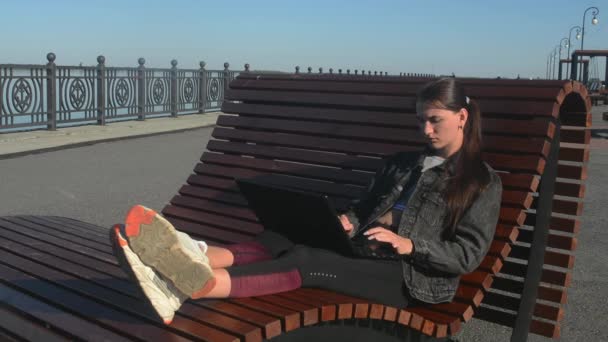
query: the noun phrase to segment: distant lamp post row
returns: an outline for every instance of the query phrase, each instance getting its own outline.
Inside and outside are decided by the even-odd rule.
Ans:
[[[560,63],[562,52],[562,46],[567,48],[567,54],[566,59],[571,59],[570,52],[572,31],[576,29],[576,39],[581,41],[581,45],[580,49],[584,50],[584,44],[585,28],[586,16],[589,11],[592,11],[593,18],[591,19],[591,23],[596,26],[599,22],[598,16],[599,14],[599,8],[591,6],[584,10],[582,26],[575,26],[571,27],[567,38],[562,38],[559,45],[554,48],[548,56],[547,65],[547,78],[555,78],[556,67],[555,66],[556,62],[560,64],[559,78],[561,78],[561,61]],[[567,64],[567,69],[566,74],[570,75],[569,68],[572,61]]]

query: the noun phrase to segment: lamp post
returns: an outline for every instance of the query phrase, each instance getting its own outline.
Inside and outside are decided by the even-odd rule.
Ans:
[[[560,41],[559,47],[558,64],[558,79],[562,80],[561,79],[562,73],[562,66],[561,59],[562,47],[563,43],[565,47],[568,48],[569,48],[569,39],[564,37]]]
[[[576,35],[577,36],[575,36],[577,40],[581,39],[581,27],[579,26],[573,26],[569,31],[567,51],[567,57],[565,58],[569,59],[571,58],[570,54],[571,38],[572,31],[575,29],[577,30]],[[570,65],[572,62],[571,60],[570,63],[567,64],[567,68],[566,75],[570,75],[569,70]]]
[[[556,79],[555,72],[556,74],[557,68],[556,63],[559,58],[558,57],[558,51],[562,50],[561,49],[561,44],[557,46],[553,49],[553,74],[553,79]]]
[[[599,14],[599,9],[596,7],[590,7],[585,10],[583,17],[583,22],[581,36],[581,50],[585,49],[584,48],[584,44],[585,26],[585,19],[586,15],[589,10],[592,10],[593,17],[591,21],[592,25],[597,25],[598,21],[597,15]]]
[[[593,25],[597,24],[599,20],[598,20],[597,16],[599,13],[599,9],[596,7],[589,7],[584,11],[582,28],[581,33],[581,50],[585,49],[584,48],[585,25],[585,21],[586,15],[589,10],[592,10],[593,17],[591,21]],[[580,73],[582,76],[582,64],[581,62],[581,73]]]
[[[551,55],[550,53],[547,57],[546,75],[546,79],[550,79],[550,68],[551,62],[550,64],[551,59]]]

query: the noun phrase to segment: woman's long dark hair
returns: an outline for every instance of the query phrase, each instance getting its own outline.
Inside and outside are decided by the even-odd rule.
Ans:
[[[464,108],[468,110],[468,118],[463,128],[463,141],[461,149],[448,158],[446,170],[452,170],[448,177],[445,189],[445,195],[447,206],[447,214],[444,222],[446,237],[453,237],[458,223],[466,211],[481,192],[490,182],[490,175],[487,169],[483,164],[481,157],[482,138],[481,133],[481,119],[479,107],[474,100],[467,97],[463,87],[455,78],[443,78],[427,84],[417,93],[417,112],[421,113],[430,108],[445,109],[457,112]]]

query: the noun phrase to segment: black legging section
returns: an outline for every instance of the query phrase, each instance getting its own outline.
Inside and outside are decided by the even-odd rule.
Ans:
[[[254,263],[229,267],[227,270],[231,277],[239,277],[257,275],[267,275],[284,272],[295,269],[299,270],[302,280],[302,287],[313,287],[325,289],[363,298],[383,304],[403,308],[414,304],[408,293],[403,281],[401,262],[396,260],[388,260],[353,258],[346,257],[331,251],[300,245],[295,245],[285,237],[269,231],[265,231],[257,237],[257,241],[266,247],[274,259]]]

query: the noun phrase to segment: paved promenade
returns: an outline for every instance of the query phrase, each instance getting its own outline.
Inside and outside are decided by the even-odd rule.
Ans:
[[[176,133],[214,125],[220,112],[210,112],[212,113],[184,115],[175,118],[167,117],[150,119],[143,121],[125,121],[110,123],[104,126],[92,125],[60,128],[55,131],[44,130],[24,132],[0,134],[0,159],[15,157],[35,153],[45,152],[72,147],[76,147],[103,142],[155,135],[166,133]]]
[[[0,216],[25,214],[66,216],[105,227],[122,221],[128,207],[140,203],[159,210],[167,204],[185,182],[204,150],[217,114],[205,114],[177,118],[152,119],[144,122],[131,121],[100,126],[77,127],[50,132],[41,131],[25,133],[0,134]],[[601,119],[601,113],[608,111],[608,105],[593,108],[594,126],[586,194],[572,283],[569,289],[565,317],[562,323],[562,341],[608,341],[606,326],[608,322],[608,228],[608,185],[608,122]],[[462,342],[509,341],[510,332],[504,327],[473,319],[457,339]],[[531,334],[529,341],[550,341]],[[41,153],[51,145],[54,150]],[[124,139],[139,135],[146,138]]]

